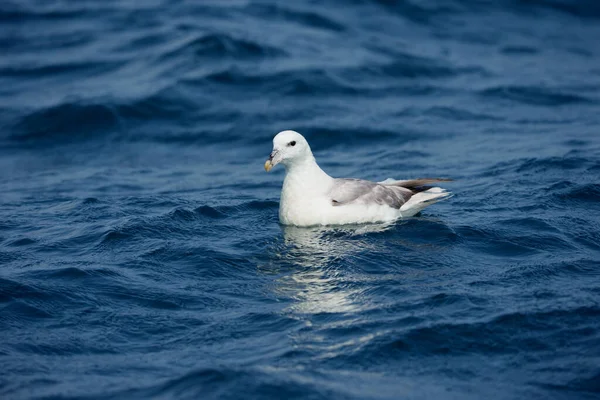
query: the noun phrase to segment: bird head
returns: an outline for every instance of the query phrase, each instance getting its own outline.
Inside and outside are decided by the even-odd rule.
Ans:
[[[312,153],[307,141],[302,135],[297,132],[290,130],[279,132],[273,139],[273,150],[264,165],[265,170],[268,172],[276,165],[280,163],[283,164],[286,168],[296,163],[302,162],[312,157]]]

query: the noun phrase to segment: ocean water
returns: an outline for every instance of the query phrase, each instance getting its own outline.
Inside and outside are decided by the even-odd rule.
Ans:
[[[594,0],[379,0],[329,1],[7,0],[0,2],[0,392],[2,399],[284,399],[596,399],[600,397],[600,3]],[[455,196],[389,228],[375,225],[309,229],[279,226],[277,214],[283,168],[262,171],[274,134],[288,128],[306,135],[322,168],[333,176],[374,179],[440,176],[456,179],[446,186]]]

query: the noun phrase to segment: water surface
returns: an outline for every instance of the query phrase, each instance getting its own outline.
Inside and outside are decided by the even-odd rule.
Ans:
[[[427,399],[598,398],[600,388],[600,6],[596,1],[541,0],[527,1],[219,1],[22,1],[0,3],[0,260],[0,395],[5,399],[42,398],[178,398]],[[452,177],[453,198],[426,209],[421,215],[389,226],[302,229],[278,225],[277,212],[283,170],[261,171],[275,133],[292,128],[306,135],[322,167],[333,176],[382,180],[386,178]]]

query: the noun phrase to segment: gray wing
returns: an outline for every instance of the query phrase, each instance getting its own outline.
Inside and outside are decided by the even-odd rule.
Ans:
[[[329,193],[333,206],[341,206],[351,204],[363,204],[367,205],[372,204],[387,205],[398,210],[413,194],[412,190],[398,186],[388,186],[364,180],[356,179],[335,179],[334,184]]]
[[[389,178],[385,180],[377,183],[388,186],[399,186],[410,189],[416,192],[426,190],[432,187],[427,185],[435,184],[441,182],[451,182],[453,179],[441,178],[423,178],[407,180],[396,180]]]

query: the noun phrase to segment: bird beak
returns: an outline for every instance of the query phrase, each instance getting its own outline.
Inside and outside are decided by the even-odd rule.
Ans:
[[[264,165],[264,168],[266,172],[268,172],[280,161],[276,160],[274,161],[275,156],[276,158],[277,152],[278,151],[274,150],[270,153],[269,159],[267,159]]]
[[[271,159],[267,159],[264,165],[264,168],[267,173],[268,172],[272,169],[273,165],[272,164]]]

